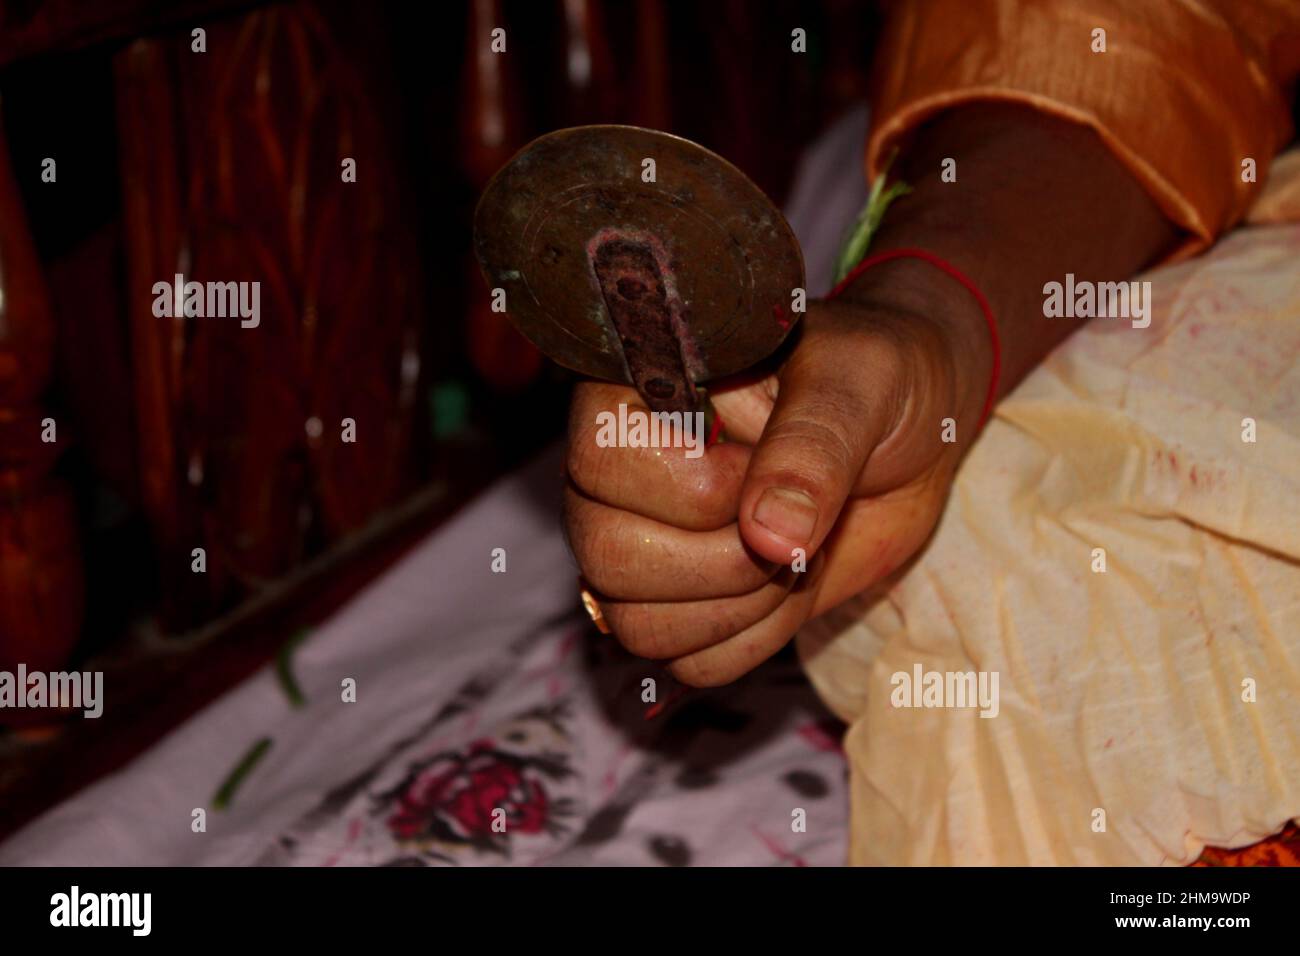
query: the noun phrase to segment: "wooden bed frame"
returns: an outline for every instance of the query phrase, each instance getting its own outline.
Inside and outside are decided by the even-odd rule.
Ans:
[[[829,118],[864,95],[874,13],[856,2],[614,0],[470,0],[427,8],[332,0],[268,3],[231,0],[21,0],[0,5],[0,599],[0,668],[104,670],[109,704],[98,722],[49,713],[0,739],[0,830],[7,830],[129,758],[273,655],[292,633],[327,614],[489,480],[560,434],[567,383],[491,309],[468,247],[473,203],[491,175],[534,134],[578,122],[626,122],[680,132],[724,154],[779,200],[800,149]],[[197,282],[260,282],[260,321],[155,315],[155,286],[180,274]],[[507,30],[509,56],[482,52],[496,28]],[[793,29],[807,31],[807,53],[791,51]]]

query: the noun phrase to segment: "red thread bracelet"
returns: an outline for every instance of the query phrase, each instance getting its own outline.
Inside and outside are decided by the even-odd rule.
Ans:
[[[992,367],[989,386],[979,425],[981,429],[991,413],[1001,372],[1001,349],[997,326],[992,310],[985,296],[970,278],[941,257],[920,248],[898,248],[865,257],[825,297],[827,301],[833,300],[852,284],[859,276],[873,266],[899,258],[915,258],[928,262],[962,284],[975,298],[982,311],[988,327],[993,347]]]

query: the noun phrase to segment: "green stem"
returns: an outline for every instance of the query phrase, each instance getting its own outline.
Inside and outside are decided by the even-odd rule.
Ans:
[[[911,192],[911,187],[898,180],[886,187],[889,170],[897,154],[896,150],[886,163],[883,170],[872,185],[867,204],[858,216],[836,261],[833,285],[841,282],[864,257],[874,235],[878,229],[889,206],[897,199]]]
[[[305,705],[306,700],[304,695],[293,671],[292,657],[298,646],[308,636],[309,630],[304,628],[299,630],[285,642],[277,653],[276,664],[276,673],[278,681],[288,697],[292,707],[300,707]]]
[[[219,788],[213,800],[214,808],[222,811],[228,807],[234,795],[246,777],[271,748],[273,742],[271,738],[265,737],[256,742],[228,775]]]

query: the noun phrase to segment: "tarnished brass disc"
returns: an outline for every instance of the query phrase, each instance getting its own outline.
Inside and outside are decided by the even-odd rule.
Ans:
[[[592,377],[644,386],[629,369],[629,354],[640,347],[652,353],[641,362],[656,363],[654,341],[647,345],[641,324],[653,324],[654,301],[668,302],[672,317],[666,321],[681,348],[682,364],[692,384],[745,370],[775,351],[800,317],[791,310],[793,290],[804,288],[804,267],[798,242],[780,212],[742,172],[716,154],[683,138],[637,127],[608,125],[563,129],[538,138],[518,153],[491,181],[478,204],[475,219],[475,251],[490,287],[504,289],[506,312],[520,332],[557,363]],[[651,318],[635,314],[616,325],[606,301],[626,291],[628,308],[649,302]]]

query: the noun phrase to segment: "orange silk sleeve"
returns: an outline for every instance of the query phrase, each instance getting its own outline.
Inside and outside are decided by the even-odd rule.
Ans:
[[[1171,218],[1189,237],[1170,259],[1198,252],[1243,217],[1273,157],[1293,135],[1289,101],[1300,66],[1300,0],[904,0],[889,5],[876,59],[872,128],[867,147],[867,174],[874,180],[891,153],[925,119],[956,104],[981,100],[1015,100],[1092,127]],[[1257,183],[1243,181],[1243,160],[1255,159]],[[1095,30],[1104,30],[1105,52],[1093,52],[1100,39]]]

